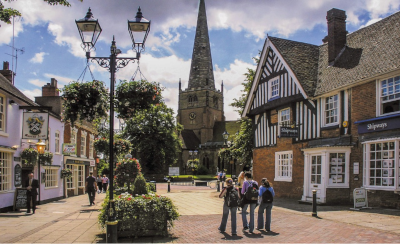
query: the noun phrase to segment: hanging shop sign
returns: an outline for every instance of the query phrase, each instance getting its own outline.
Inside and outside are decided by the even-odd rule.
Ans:
[[[48,130],[49,114],[47,113],[40,113],[24,112],[23,115],[22,139],[40,139],[47,140],[48,138]]]
[[[96,164],[95,160],[90,160],[90,165],[91,167],[95,167],[96,165]]]
[[[79,160],[67,159],[66,162],[66,164],[75,164],[86,165],[90,166],[90,161],[83,161]]]
[[[299,135],[299,131],[298,127],[280,127],[280,137],[293,137],[297,138]]]
[[[76,153],[76,144],[68,143],[63,143],[63,147],[62,145],[63,151],[63,155],[67,155],[65,156],[71,155],[75,155]]]
[[[359,134],[366,133],[383,131],[395,129],[399,129],[400,127],[400,117],[395,117],[393,118],[384,119],[380,120],[366,121],[364,122],[360,121],[358,127],[358,132]]]

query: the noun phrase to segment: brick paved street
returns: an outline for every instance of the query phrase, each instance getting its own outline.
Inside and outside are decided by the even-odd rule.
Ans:
[[[222,214],[222,199],[219,199],[216,190],[208,187],[179,186],[174,184],[170,193],[167,193],[167,184],[157,184],[158,193],[170,197],[176,204],[181,215],[171,232],[170,237],[144,238],[133,239],[129,238],[119,239],[121,243],[135,242],[140,243],[158,242],[167,243],[229,243],[233,242],[242,243],[268,243],[272,242],[281,243],[318,243],[322,242],[339,243],[370,243],[374,242],[387,243],[400,243],[400,210],[375,208],[370,210],[356,211],[350,211],[348,206],[318,206],[318,218],[311,217],[311,205],[298,204],[296,200],[280,199],[275,199],[275,205],[273,209],[272,218],[271,232],[259,231],[255,230],[254,234],[242,231],[242,222],[238,213],[238,236],[234,237],[230,236],[230,220],[228,220],[227,233],[219,233],[217,229],[220,223]],[[0,213],[0,242],[5,243],[86,243],[105,242],[105,235],[97,223],[98,211],[105,194],[99,194],[96,200],[96,206],[88,206],[87,195],[68,198],[56,202],[40,205],[35,215],[27,215],[23,212]]]

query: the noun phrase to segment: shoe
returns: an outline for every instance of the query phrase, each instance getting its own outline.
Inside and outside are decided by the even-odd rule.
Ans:
[[[248,230],[250,228],[248,227],[244,227],[243,230]]]
[[[232,236],[237,236],[237,233],[232,233]]]
[[[32,213],[29,211],[25,212],[28,213]]]
[[[253,231],[249,231],[249,234],[253,234],[254,232]]]
[[[263,228],[254,228],[257,230],[263,230]]]

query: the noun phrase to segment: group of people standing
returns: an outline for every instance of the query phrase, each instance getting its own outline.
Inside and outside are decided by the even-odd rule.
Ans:
[[[104,194],[107,190],[108,183],[109,179],[105,176],[107,175],[100,176],[102,175],[96,177],[96,180],[98,191],[97,191],[99,195],[102,191]]]
[[[256,207],[259,206],[257,228],[255,229],[260,230],[270,231],[271,219],[271,212],[273,205],[273,197],[275,196],[275,192],[267,178],[263,178],[260,187],[258,186],[258,182],[253,180],[252,174],[241,172],[238,178],[238,188],[234,188],[233,181],[230,177],[225,181],[226,185],[223,189],[219,196],[220,198],[224,198],[223,213],[222,220],[219,229],[220,232],[225,232],[229,213],[231,211],[231,227],[232,235],[237,235],[237,229],[236,218],[237,210],[241,210],[243,226],[243,230],[249,230],[249,233],[253,233],[255,225],[255,216],[254,216]],[[247,210],[250,206],[250,221],[247,220]],[[266,212],[265,217],[265,222],[264,219],[264,212]]]

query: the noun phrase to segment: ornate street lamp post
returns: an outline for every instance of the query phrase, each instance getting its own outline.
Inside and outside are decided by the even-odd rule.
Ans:
[[[39,154],[38,167],[38,175],[39,187],[38,202],[40,205],[41,193],[41,181],[40,177],[41,177],[40,167],[41,161],[40,163],[41,155],[43,155],[45,150],[46,145],[41,139],[35,144],[37,149],[37,150]]]
[[[117,233],[117,223],[113,195],[113,184],[114,178],[113,174],[114,166],[113,138],[114,130],[114,96],[115,74],[117,70],[125,67],[131,61],[139,60],[141,51],[144,50],[145,44],[150,28],[150,21],[144,18],[143,17],[140,7],[134,20],[128,20],[128,29],[133,43],[132,47],[136,52],[136,57],[130,57],[118,58],[117,55],[121,53],[121,50],[116,47],[115,37],[113,36],[109,57],[91,57],[90,52],[94,47],[102,31],[98,20],[94,18],[90,8],[84,18],[75,21],[82,41],[82,47],[86,52],[87,60],[96,61],[100,66],[109,70],[110,74],[110,122],[109,153],[110,151],[109,160],[110,181],[109,192],[109,203],[107,215],[108,216],[107,227],[107,233],[106,238],[108,242],[116,243],[118,238]],[[135,37],[139,34],[142,34],[141,38]]]

